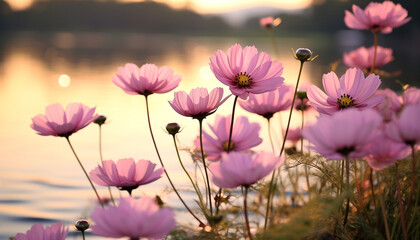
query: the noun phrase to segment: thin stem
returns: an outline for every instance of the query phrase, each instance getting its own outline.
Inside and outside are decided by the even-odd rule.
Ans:
[[[375,71],[375,66],[377,54],[378,42],[378,31],[374,31],[374,53],[372,66],[370,72],[370,73],[374,73]]]
[[[81,231],[82,235],[82,239],[85,240],[85,236],[84,231]]]
[[[171,135],[173,136],[173,140],[174,144],[178,159],[180,163],[182,168],[188,177],[196,193],[199,198],[200,203],[203,208],[204,206],[203,202],[202,197],[190,175],[183,164],[180,156],[176,141],[175,135]]]
[[[155,141],[151,125],[149,109],[148,102],[148,98],[145,94],[146,103],[146,107],[148,124],[151,136],[157,155],[160,162],[163,168],[164,172],[167,177],[170,184],[176,194],[185,207],[195,219],[199,222],[200,226],[205,226],[205,224],[194,214],[181,197],[170,178],[168,172],[167,174],[166,168],[165,168],[159,152],[157,146],[156,141]]]
[[[209,179],[205,159],[203,148],[203,144],[202,137],[203,133],[202,128],[202,123],[203,119],[198,119],[199,123],[200,139],[200,147],[203,164],[204,169],[205,173],[207,186],[208,192],[209,203],[210,209],[210,215],[213,216],[212,201],[212,197],[211,192]]]
[[[288,121],[286,128],[285,134],[284,136],[282,145],[279,156],[281,156],[284,150],[285,144],[289,129],[292,115],[294,107],[294,105],[297,93],[298,88],[301,75],[304,63],[304,61],[301,61],[299,72],[296,85],[295,88],[294,94],[290,110],[289,114]]]
[[[244,199],[244,208],[245,222],[248,235],[249,239],[252,240],[252,237],[250,229],[249,221],[248,217],[247,204],[247,198],[248,190],[249,186],[245,186]]]
[[[267,29],[269,34],[269,36],[271,40],[273,46],[274,52],[276,57],[278,57],[278,50],[277,46],[273,32],[272,28],[268,28],[270,29]]]
[[[99,149],[100,159],[103,167],[103,162],[102,145],[102,130],[101,125],[97,125],[99,126]],[[115,206],[115,203],[112,193],[110,186],[107,187],[110,195],[111,200],[114,206]]]
[[[389,229],[387,217],[386,209],[384,205],[384,203],[381,192],[380,190],[378,194],[379,198],[379,201],[381,206],[381,210],[384,223],[386,232],[386,240],[391,240]],[[379,175],[377,173],[377,177],[378,185],[380,182]]]
[[[404,212],[402,203],[402,199],[401,194],[402,196],[401,188],[399,180],[400,179],[399,174],[399,167],[398,169],[399,164],[397,162],[396,165],[396,181],[397,195],[399,207],[400,213],[400,217],[402,228],[404,240],[407,240],[407,233],[405,221],[404,216]]]
[[[354,173],[354,178],[357,191],[359,196],[360,202],[361,207],[364,207],[364,203],[363,198],[359,184],[357,173],[357,165],[356,161],[353,161]]]
[[[66,139],[70,147],[78,162],[83,171],[87,178],[96,195],[98,199],[98,201],[103,208],[104,208],[104,206],[95,187],[92,182],[90,178],[82,164],[75,151],[69,139],[69,137],[66,137]]]
[[[369,176],[370,180],[369,180],[371,189],[372,199],[376,210],[376,200],[374,188],[373,177],[373,170],[369,165]]]
[[[233,129],[234,119],[235,112],[237,100],[238,99],[238,95],[237,97],[236,95],[234,101],[233,106],[231,120],[229,136],[227,148],[227,152],[230,152],[231,142]]]
[[[346,162],[342,161],[341,168],[341,174],[340,178],[341,182],[340,189],[340,194],[344,193],[343,192],[344,178],[344,171],[345,163]]]
[[[411,145],[412,159],[412,168],[411,189],[408,206],[406,212],[407,217],[409,217],[411,215],[410,213],[413,202],[415,189],[416,187],[416,178],[417,178],[416,174],[417,170],[416,168],[415,149],[414,144]]]
[[[346,194],[348,195],[346,199],[347,199],[345,214],[343,225],[344,228],[346,225],[349,211],[350,195],[350,174],[349,159],[347,154],[345,158],[346,172]]]
[[[273,184],[275,176],[275,171],[273,171],[269,185],[269,189],[267,198],[267,202],[265,218],[264,223],[264,231],[266,230],[270,212],[271,206],[271,197],[273,189]],[[275,152],[274,146],[271,135],[270,122],[270,118],[267,118],[268,126],[268,132],[271,145],[273,153]]]
[[[311,198],[310,184],[308,170],[308,165],[307,167],[306,163],[304,167],[305,173],[306,182],[307,186],[308,200],[312,199]],[[304,125],[304,112],[305,111],[301,110],[302,113],[301,131],[303,131]],[[301,137],[301,147],[300,145],[301,155],[303,159],[303,137]],[[302,104],[303,104],[303,99],[302,102],[301,100]]]

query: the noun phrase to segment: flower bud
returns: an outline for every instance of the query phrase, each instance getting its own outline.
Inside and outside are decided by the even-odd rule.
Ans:
[[[181,128],[179,124],[177,123],[169,123],[168,125],[167,123],[166,129],[168,133],[174,136],[178,133],[179,133],[180,128]]]
[[[90,226],[89,222],[86,220],[82,219],[75,222],[77,223],[74,224],[77,230],[83,232],[89,228]]]
[[[100,126],[104,124],[107,119],[104,115],[101,115],[99,116],[93,121],[94,123],[99,125]]]
[[[155,198],[156,205],[157,203],[159,207],[162,208],[164,206],[164,202],[163,201],[160,197],[161,196],[156,195]]]
[[[311,56],[312,58],[312,54],[311,50],[310,50],[306,48],[300,48],[296,50],[295,55],[297,60],[304,61],[310,61]]]
[[[297,93],[297,98],[301,99],[302,100],[307,98],[307,92],[304,90],[298,90]]]

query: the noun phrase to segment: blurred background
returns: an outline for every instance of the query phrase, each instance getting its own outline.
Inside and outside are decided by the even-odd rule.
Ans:
[[[146,125],[145,104],[143,96],[129,96],[111,82],[118,67],[130,61],[136,64],[153,63],[159,66],[167,65],[184,78],[177,90],[189,90],[196,87],[225,87],[215,79],[208,65],[210,56],[218,49],[226,50],[235,43],[255,46],[283,63],[286,83],[295,84],[299,63],[291,57],[290,48],[307,47],[320,56],[313,62],[306,64],[301,78],[305,82],[320,85],[322,74],[331,71],[331,63],[338,63],[337,74],[342,75],[347,68],[340,61],[344,53],[362,46],[369,47],[373,45],[373,36],[371,32],[350,30],[344,24],[344,10],[351,10],[352,3],[364,8],[370,1],[308,0],[167,0],[149,1],[123,0],[0,0],[0,238],[5,239],[19,232],[24,232],[34,223],[50,224],[57,221],[73,222],[79,218],[88,216],[94,204],[94,196],[68,145],[63,138],[38,136],[30,127],[32,117],[45,111],[47,104],[81,102],[89,106],[97,106],[97,113],[106,115],[109,120],[103,128],[103,146],[105,159],[115,159],[130,157],[158,162]],[[410,22],[386,35],[379,35],[379,45],[393,49],[395,60],[381,69],[387,72],[401,74],[381,78],[383,82],[380,88],[391,88],[399,92],[401,87],[398,81],[419,87],[420,69],[418,65],[420,34],[419,21],[420,1],[399,1],[412,18]],[[198,133],[198,122],[177,115],[166,102],[173,99],[173,93],[150,96],[153,127],[167,168],[181,189],[187,189],[186,178],[181,172],[170,137],[162,130],[168,122],[178,122],[185,128],[179,137],[182,147],[192,146],[192,142]],[[99,163],[98,142],[98,127],[91,125],[70,137],[88,171]],[[167,192],[167,180],[163,178],[157,182],[134,191],[135,196],[160,194],[167,203],[176,210],[179,218],[186,215],[176,197]],[[260,27],[259,18],[268,16],[281,17],[282,23],[273,30],[278,50],[276,54],[266,30]],[[264,121],[257,116],[249,115],[250,120],[262,123],[261,137],[266,140],[256,149],[269,149]],[[219,108],[219,114],[230,114],[233,98]],[[273,126],[276,142],[280,143],[280,126]],[[193,169],[188,152],[182,152],[183,160]],[[191,192],[183,191],[184,196],[193,204]],[[213,123],[215,116],[209,116],[206,123]],[[106,197],[107,189],[100,188],[100,193]],[[238,115],[247,115],[242,109],[238,109]],[[292,125],[298,126],[301,122],[297,119]]]

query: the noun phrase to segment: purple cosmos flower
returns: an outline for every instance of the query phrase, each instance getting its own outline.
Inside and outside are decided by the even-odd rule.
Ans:
[[[403,25],[412,19],[409,17],[407,18],[408,14],[406,9],[405,9],[399,4],[395,4],[390,1],[385,1],[382,3],[372,2],[363,10],[359,7],[355,5],[352,6],[353,13],[346,10],[344,19],[345,23],[349,28],[356,29],[376,31],[380,31],[381,33],[386,34],[392,32],[392,29]]]
[[[404,107],[399,118],[394,118],[390,123],[386,125],[386,133],[392,140],[409,145],[415,145],[420,143],[420,126],[419,122],[420,116],[420,104],[413,104]]]
[[[65,227],[64,223],[60,222],[51,225],[44,228],[42,224],[35,224],[25,233],[27,234],[19,233],[17,234],[14,239],[17,240],[64,240],[66,237],[68,233],[68,228]]]
[[[320,113],[327,114],[331,114],[346,108],[351,108],[351,107],[360,109],[371,108],[377,105],[383,101],[384,97],[383,95],[374,95],[381,82],[378,75],[372,74],[365,78],[363,73],[360,69],[352,68],[347,70],[345,74],[339,80],[336,74],[332,72],[323,75],[322,81],[326,94],[317,87],[313,85],[310,87],[307,93],[311,106]]]
[[[373,63],[374,53],[374,46],[367,49],[365,47],[361,47],[348,53],[344,53],[343,60],[344,64],[351,68],[358,68],[363,69],[367,71],[371,69]],[[393,52],[391,48],[384,48],[378,45],[376,54],[375,65],[375,69],[376,69],[392,61],[394,58],[392,54]]]
[[[97,113],[94,116],[95,108],[90,108],[80,103],[72,103],[67,106],[65,111],[60,104],[55,104],[47,106],[45,115],[40,114],[32,118],[32,122],[31,127],[40,135],[46,136],[50,135],[54,136],[67,137],[88,125],[98,117]]]
[[[243,99],[247,99],[249,93],[258,94],[274,90],[282,84],[284,80],[282,76],[283,70],[282,64],[274,60],[265,52],[258,53],[257,49],[253,46],[248,46],[243,49],[240,44],[234,44],[226,53],[220,50],[217,51],[210,59],[210,67],[218,80],[229,87],[229,88],[233,94]]]

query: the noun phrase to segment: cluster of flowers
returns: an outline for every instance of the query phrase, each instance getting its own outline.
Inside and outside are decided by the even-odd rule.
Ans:
[[[304,137],[310,144],[308,150],[313,150],[327,159],[342,160],[346,162],[347,176],[347,187],[349,191],[349,160],[365,158],[370,167],[379,170],[393,164],[415,150],[420,141],[420,126],[416,123],[420,115],[420,89],[413,87],[406,89],[401,97],[391,90],[377,90],[382,80],[373,70],[391,59],[376,45],[370,50],[364,49],[345,55],[345,62],[351,67],[339,80],[335,72],[326,73],[321,79],[326,93],[314,85],[305,87],[308,91],[298,91],[299,78],[295,87],[283,84],[283,65],[263,52],[258,52],[254,45],[243,48],[236,43],[226,52],[219,50],[210,58],[210,67],[217,79],[228,87],[235,98],[231,115],[225,116],[216,115],[214,124],[209,125],[210,131],[204,131],[202,125],[204,119],[215,112],[231,95],[224,97],[223,88],[215,88],[209,92],[206,88],[195,88],[189,92],[179,91],[174,93],[174,99],[168,102],[178,114],[198,120],[200,131],[194,146],[201,154],[201,160],[205,172],[208,201],[204,203],[196,182],[190,182],[198,194],[200,207],[208,222],[201,221],[182,199],[165,169],[153,136],[148,107],[148,95],[169,92],[176,88],[182,79],[169,68],[146,64],[140,67],[130,63],[119,68],[112,81],[126,93],[145,96],[150,132],[162,168],[156,169],[156,165],[148,160],[121,159],[117,161],[105,160],[88,174],[76,154],[69,140],[72,134],[94,122],[101,126],[105,121],[105,117],[94,114],[95,108],[90,108],[80,103],[69,104],[65,110],[58,104],[48,106],[45,113],[34,117],[32,127],[39,135],[64,137],[68,142],[98,198],[100,204],[90,216],[94,224],[91,228],[94,234],[113,238],[128,237],[132,239],[146,238],[157,239],[167,236],[175,227],[174,213],[170,209],[160,206],[153,198],[143,197],[138,199],[131,197],[132,190],[161,178],[164,173],[178,197],[204,230],[217,229],[218,209],[222,203],[223,189],[244,188],[244,213],[248,237],[252,239],[247,210],[247,194],[250,187],[273,173],[267,198],[266,225],[269,218],[274,172],[281,167],[285,159],[283,153],[285,139],[279,154],[266,152],[257,152],[250,150],[262,142],[259,133],[261,126],[257,123],[252,123],[244,116],[235,118],[236,102],[246,111],[257,114],[269,121],[276,113],[290,109],[289,120],[283,137],[295,143]],[[354,14],[346,12],[345,22],[351,28],[372,30],[376,37],[377,32],[387,33],[409,21],[406,10],[399,6],[387,1],[381,4],[372,2],[363,12],[358,6],[353,7]],[[44,229],[41,224],[36,224],[25,234],[17,234],[15,239],[64,239],[68,231],[61,222]],[[293,109],[305,111],[311,108],[315,109],[320,115],[315,124],[299,129],[289,129]],[[130,197],[120,199],[118,204],[104,206],[93,184],[127,190]],[[314,59],[309,49],[298,49],[295,58],[301,62],[301,72],[303,64]],[[169,123],[166,130],[175,138],[180,128],[178,124]],[[279,24],[279,19],[263,19],[262,24],[271,29]],[[212,192],[209,178],[219,189],[217,195]],[[413,185],[417,182],[413,171]],[[345,225],[349,206],[347,202]],[[372,73],[365,77],[367,70]],[[83,232],[86,228],[77,228]],[[414,170],[416,161],[413,157]]]

